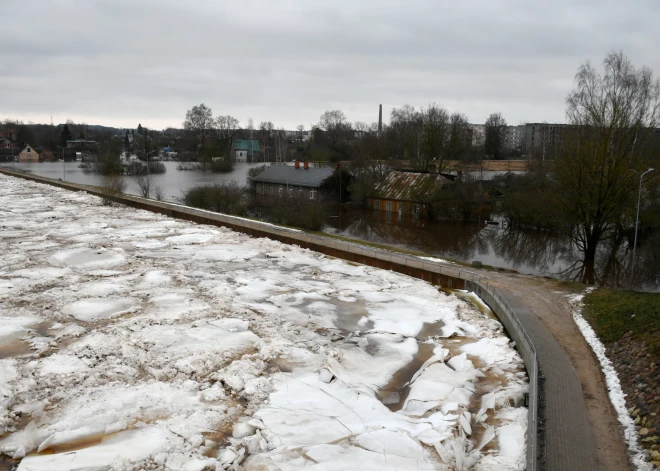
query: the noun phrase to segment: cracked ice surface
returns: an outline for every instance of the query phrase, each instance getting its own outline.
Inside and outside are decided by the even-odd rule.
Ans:
[[[503,334],[501,325],[456,296],[444,294],[427,283],[388,271],[352,264],[264,238],[256,239],[222,228],[197,225],[130,208],[103,206],[99,198],[0,175],[0,378],[0,451],[23,471],[92,469],[251,470],[433,470],[496,470],[524,468],[526,409],[519,406],[528,386],[521,359]]]

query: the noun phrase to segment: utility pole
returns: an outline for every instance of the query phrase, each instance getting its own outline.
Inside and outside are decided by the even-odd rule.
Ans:
[[[638,197],[637,211],[635,228],[635,232],[633,250],[632,258],[631,275],[631,286],[634,280],[634,272],[636,257],[636,249],[638,229],[639,217],[641,198],[642,180],[644,175],[654,170],[654,168],[650,168],[642,173],[632,170],[635,174],[640,175],[640,179]]]
[[[56,147],[62,149],[62,153],[63,169],[63,180],[66,180],[65,161],[65,147],[58,146]]]

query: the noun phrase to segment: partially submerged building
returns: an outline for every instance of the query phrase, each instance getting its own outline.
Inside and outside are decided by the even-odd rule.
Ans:
[[[368,208],[377,211],[383,211],[397,214],[400,221],[405,216],[412,216],[416,218],[429,218],[431,212],[430,203],[442,188],[454,183],[443,175],[402,171],[391,171],[385,180],[377,185],[367,198]]]
[[[319,191],[334,175],[334,168],[320,168],[310,167],[308,163],[295,162],[294,166],[284,165],[274,165],[269,167],[257,176],[252,179],[254,184],[255,192],[258,201],[275,201],[279,198],[285,197],[313,201],[319,199]]]
[[[232,144],[232,157],[235,162],[240,163],[253,162],[257,159],[261,152],[259,141],[255,139],[237,139]]]

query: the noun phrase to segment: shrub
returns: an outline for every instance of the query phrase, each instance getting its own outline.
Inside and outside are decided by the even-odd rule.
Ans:
[[[126,187],[126,183],[122,176],[118,174],[108,175],[103,178],[102,186],[109,195],[114,196],[119,195],[125,192]],[[112,200],[107,198],[103,198],[103,205],[108,206],[112,204]]]
[[[247,197],[245,188],[241,187],[235,182],[231,182],[207,186],[198,186],[191,189],[185,193],[184,200],[186,205],[217,212],[242,216],[246,215],[248,210]]]
[[[181,171],[196,170],[201,170],[202,168],[201,164],[197,162],[180,162],[177,166],[177,170]]]
[[[139,175],[135,177],[135,181],[138,186],[139,190],[141,196],[145,198],[149,198],[153,187],[153,181],[151,176],[143,175]]]
[[[218,159],[211,162],[211,171],[219,173],[228,173],[234,170],[234,164],[230,160]]]
[[[162,162],[154,161],[150,161],[148,165],[149,174],[159,174],[166,173],[166,167]]]

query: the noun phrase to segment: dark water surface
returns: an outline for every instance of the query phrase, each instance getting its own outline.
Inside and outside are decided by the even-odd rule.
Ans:
[[[514,270],[519,272],[606,286],[629,287],[631,254],[626,243],[616,247],[606,243],[602,243],[595,262],[587,263],[582,260],[582,254],[567,236],[547,232],[515,229],[504,227],[504,220],[493,216],[498,225],[479,223],[464,223],[417,220],[405,216],[400,221],[396,212],[388,213],[384,211],[353,210],[328,218],[324,231],[330,233],[409,250],[421,252],[442,259],[446,258],[469,263],[476,260],[491,266]],[[651,291],[660,291],[660,271],[657,266],[645,262],[647,247],[641,246],[637,249],[638,255],[637,270],[640,283],[636,288]]]

